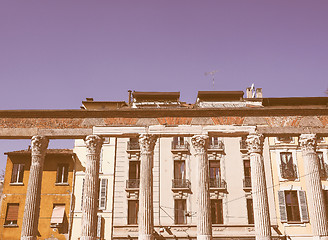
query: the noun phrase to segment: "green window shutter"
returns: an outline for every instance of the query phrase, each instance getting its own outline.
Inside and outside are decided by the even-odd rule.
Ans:
[[[278,191],[279,208],[280,210],[280,219],[282,223],[285,222],[287,222],[287,215],[285,199],[285,195],[284,191]]]
[[[309,217],[307,208],[307,204],[305,191],[298,191],[299,203],[301,215],[301,218],[302,222],[309,222]]]

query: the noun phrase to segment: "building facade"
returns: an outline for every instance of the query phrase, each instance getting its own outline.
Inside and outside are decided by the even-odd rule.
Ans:
[[[39,209],[38,218],[34,218],[38,225],[36,232],[38,239],[69,239],[71,229],[72,203],[74,193],[72,187],[74,183],[74,168],[76,157],[72,150],[64,149],[48,149],[45,156],[43,167],[41,189],[40,187]],[[22,150],[20,151],[10,152],[6,153],[8,157],[4,182],[3,195],[3,199],[1,208],[0,239],[20,239],[23,231],[24,212],[26,212],[26,203],[29,181],[30,171],[33,166],[31,166],[31,150]],[[33,220],[32,216],[27,220]]]
[[[99,239],[137,239],[141,240],[162,239],[197,239],[201,240],[220,239],[255,239],[259,240],[282,239],[328,239],[327,212],[327,177],[328,119],[327,98],[263,98],[261,89],[247,89],[245,98],[242,91],[209,92],[199,91],[195,104],[188,104],[180,101],[180,94],[176,92],[163,93],[145,92],[133,92],[128,103],[122,102],[99,102],[89,99],[83,102],[82,109],[74,112],[52,112],[34,123],[42,128],[41,134],[32,138],[32,142],[36,139],[39,144],[32,145],[31,161],[41,161],[46,148],[47,136],[77,139],[73,150],[81,161],[76,166],[76,178],[73,189],[74,197],[72,204],[72,232],[68,239],[94,240]],[[41,169],[36,167],[31,170],[33,176],[28,184],[24,216],[38,217],[37,204],[28,198],[38,196]],[[34,239],[38,234],[27,229],[36,229],[35,222],[22,221],[22,239]],[[56,119],[49,122],[52,132],[44,127],[49,115]],[[31,121],[19,119],[19,123]],[[12,125],[1,123],[7,128]]]

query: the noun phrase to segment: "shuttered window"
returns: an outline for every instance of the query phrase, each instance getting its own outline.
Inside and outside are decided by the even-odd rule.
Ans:
[[[175,215],[174,220],[175,218],[175,224],[185,224],[186,222],[185,214],[186,212],[186,200],[184,199],[176,199],[175,202]]]
[[[223,224],[223,218],[222,203],[222,199],[211,199],[211,210],[212,224]]]
[[[11,183],[23,183],[24,168],[24,164],[13,164],[13,167],[11,179]]]
[[[138,222],[138,216],[139,204],[138,200],[129,200],[128,203],[128,224],[137,224]]]
[[[7,208],[5,223],[5,225],[17,225],[18,216],[19,204],[17,203],[8,203]]]
[[[65,204],[56,204],[53,206],[53,210],[51,220],[51,225],[58,225],[63,223],[65,211]]]
[[[297,222],[295,223],[302,222],[308,222],[309,220],[308,212],[307,207],[305,191],[300,191],[292,190],[290,191],[278,191],[279,204],[280,210],[280,216],[281,222],[291,222],[289,223]]]
[[[254,216],[253,207],[253,203],[252,199],[248,198],[247,200],[246,198],[247,207],[248,223],[249,224],[254,224]]]
[[[101,239],[102,231],[102,217],[101,215],[97,215],[97,239]]]
[[[107,189],[108,179],[102,178],[101,180],[100,178],[100,183],[99,200],[99,208],[100,210],[104,210],[106,209],[107,197]]]

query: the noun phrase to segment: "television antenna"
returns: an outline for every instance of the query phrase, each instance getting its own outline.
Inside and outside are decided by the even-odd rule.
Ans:
[[[217,71],[218,73],[218,70],[214,70],[210,72],[205,72],[205,76],[212,76],[212,80],[213,88],[214,90],[214,83],[215,77],[214,76]]]

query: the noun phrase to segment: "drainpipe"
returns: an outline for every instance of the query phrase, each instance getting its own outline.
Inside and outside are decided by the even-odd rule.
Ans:
[[[72,157],[74,164],[73,172],[72,187],[70,203],[70,206],[69,227],[68,231],[69,235],[68,239],[70,240],[71,238],[72,232],[72,228],[74,209],[75,201],[73,201],[74,196],[75,197],[74,193],[75,185],[76,169],[76,160],[74,156],[76,155],[72,156]]]

